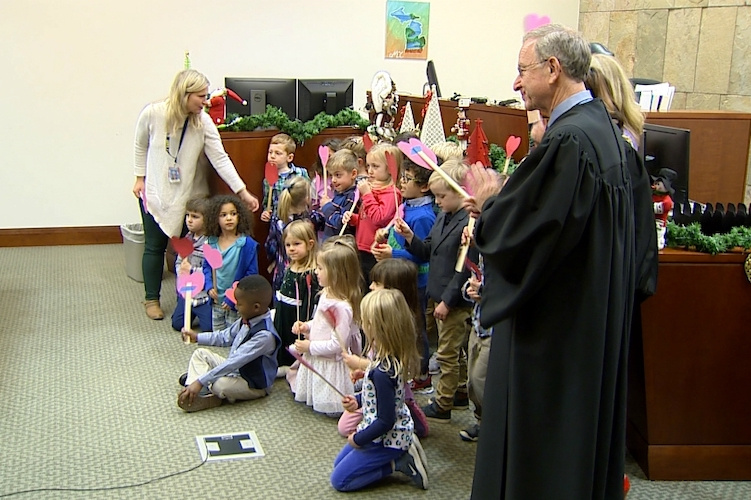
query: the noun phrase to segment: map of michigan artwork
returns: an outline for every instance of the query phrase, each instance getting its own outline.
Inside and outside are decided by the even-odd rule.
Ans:
[[[387,4],[386,17],[386,38],[385,57],[397,59],[427,59],[429,31],[430,2],[416,2],[389,0]]]

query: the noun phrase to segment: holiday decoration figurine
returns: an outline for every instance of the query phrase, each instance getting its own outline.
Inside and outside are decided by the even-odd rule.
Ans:
[[[237,94],[229,88],[221,88],[214,91],[210,94],[209,101],[207,107],[207,111],[215,124],[218,125],[224,124],[226,117],[226,100],[228,96],[245,106],[249,103]]]
[[[392,141],[396,134],[394,127],[394,120],[398,111],[398,102],[399,98],[396,90],[396,86],[388,72],[384,71],[380,71],[375,74],[373,78],[366,108],[371,114],[371,125],[366,129],[369,133],[383,140]]]
[[[456,135],[463,150],[467,150],[467,142],[469,135],[469,129],[470,121],[466,116],[466,108],[468,108],[472,100],[465,98],[460,98],[458,102],[457,113],[457,121],[455,125],[451,127],[450,131]]]
[[[677,178],[677,174],[674,170],[667,168],[661,168],[656,176],[652,176],[652,187],[653,193],[652,197],[656,223],[656,227],[658,239],[658,249],[662,250],[665,246],[665,240],[667,221],[674,204],[671,195],[675,193],[671,183]]]

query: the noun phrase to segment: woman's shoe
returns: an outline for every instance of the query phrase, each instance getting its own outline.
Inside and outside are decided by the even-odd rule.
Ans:
[[[144,303],[146,314],[150,319],[155,320],[162,320],[164,317],[164,313],[160,306],[159,300],[146,300]]]

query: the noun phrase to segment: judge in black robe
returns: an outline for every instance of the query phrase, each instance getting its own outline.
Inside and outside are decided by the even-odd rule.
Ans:
[[[485,259],[485,285],[481,307],[481,324],[495,327],[487,374],[482,424],[477,454],[472,499],[622,499],[625,444],[627,346],[634,293],[634,210],[623,142],[600,99],[583,100],[550,123],[540,145],[532,151],[497,196],[489,198],[482,208],[475,235],[477,246]],[[559,60],[551,56],[535,77],[546,83],[553,81],[546,72],[565,79]],[[526,47],[520,53],[520,75],[534,65],[521,59]],[[549,101],[560,103],[560,90],[550,90]],[[540,83],[534,97],[542,103]],[[584,87],[567,83],[568,87],[580,92]],[[529,110],[531,98],[521,89]]]

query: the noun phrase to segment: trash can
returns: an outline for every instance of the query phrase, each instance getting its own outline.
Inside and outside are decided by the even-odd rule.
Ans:
[[[142,262],[145,244],[145,239],[143,230],[143,226],[140,222],[135,224],[125,224],[120,226],[121,233],[123,238],[126,274],[132,279],[138,282],[143,282],[143,277]]]

